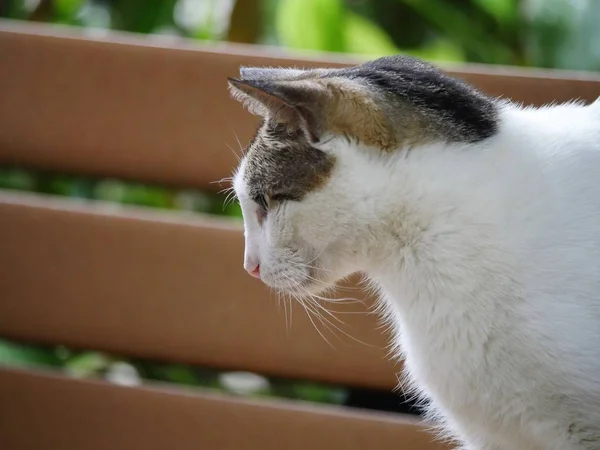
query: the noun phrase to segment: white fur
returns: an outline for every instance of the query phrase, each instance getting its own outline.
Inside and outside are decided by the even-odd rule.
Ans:
[[[323,188],[309,194],[300,202],[289,202],[270,212],[262,227],[257,224],[255,206],[245,196],[242,162],[233,183],[243,209],[246,234],[246,260],[260,262],[263,279],[269,286],[291,290],[316,292],[355,271],[363,271],[380,287],[387,311],[397,330],[398,356],[404,356],[410,381],[431,403],[432,413],[445,424],[445,429],[471,450],[600,450],[600,100],[588,106],[573,103],[536,109],[503,104],[499,134],[477,145],[431,145],[388,153],[333,138],[319,147],[338,158],[333,175]],[[311,283],[306,263],[319,268],[311,274],[320,281]]]

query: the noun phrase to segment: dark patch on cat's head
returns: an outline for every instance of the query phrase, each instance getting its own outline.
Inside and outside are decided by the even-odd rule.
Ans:
[[[307,193],[317,189],[326,183],[334,167],[334,157],[322,151],[311,146],[300,129],[292,129],[271,119],[264,121],[256,135],[248,147],[245,158],[245,167],[243,175],[248,191],[249,198],[254,198],[265,195],[276,201],[291,200],[300,201]]]
[[[358,66],[339,69],[319,69],[307,70],[291,69],[247,68],[241,70],[241,79],[230,79],[230,89],[235,98],[245,103],[251,111],[263,117],[263,122],[247,151],[243,176],[251,197],[266,195],[272,198],[299,200],[307,193],[319,188],[329,179],[335,164],[334,157],[314,147],[326,134],[335,134],[353,138],[367,145],[387,151],[416,146],[434,141],[474,143],[492,136],[498,131],[498,116],[496,103],[464,82],[446,75],[434,66],[414,58],[403,56],[392,56],[378,59]]]
[[[413,114],[421,117],[419,124],[423,127],[422,131],[436,138],[452,142],[476,142],[492,136],[496,133],[498,116],[496,103],[463,81],[445,74],[435,66],[415,58],[397,55],[398,56],[385,57],[357,66],[340,70],[340,75],[357,81],[383,93],[397,109],[389,111],[399,122],[403,122],[401,115],[411,110]]]
[[[247,68],[241,70],[241,80],[230,79],[230,88],[233,95],[247,105],[252,112],[285,125],[290,128],[303,130],[308,142],[317,142],[326,132],[352,137],[365,144],[390,151],[402,147],[410,147],[434,141],[457,142],[476,142],[496,134],[498,116],[496,103],[463,81],[450,77],[434,66],[423,61],[408,56],[393,56],[381,58],[350,68],[301,70],[296,69]]]

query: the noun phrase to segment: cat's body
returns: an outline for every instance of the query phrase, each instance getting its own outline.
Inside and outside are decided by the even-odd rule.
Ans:
[[[397,312],[398,340],[407,360],[411,377],[449,422],[449,427],[476,449],[600,449],[600,102],[593,107],[565,106],[543,111],[520,111],[509,107],[502,115],[501,132],[474,156],[468,148],[436,155],[402,167],[418,178],[409,181],[399,173],[389,191],[407,193],[402,204],[412,205],[418,244],[398,249],[399,258],[390,257],[371,276],[380,284],[390,306]]]
[[[260,100],[266,120],[236,174],[235,185],[244,213],[246,233],[246,269],[259,272],[266,284],[298,292],[316,292],[355,271],[363,271],[380,289],[389,321],[397,331],[398,356],[405,356],[409,383],[431,401],[431,412],[468,450],[600,450],[600,101],[590,105],[571,104],[526,110],[510,103],[483,100],[477,93],[466,92],[460,113],[444,124],[453,107],[449,102],[439,119],[406,107],[416,131],[389,129],[385,144],[373,145],[373,128],[364,133],[317,126],[323,100],[316,111],[283,95],[284,106],[292,103],[293,109],[275,119],[270,99],[242,88],[247,101]],[[374,102],[336,102],[336,108],[373,108],[374,115],[383,110],[374,83],[366,87]],[[490,120],[473,122],[465,110],[483,112]],[[362,88],[344,83],[333,86],[354,94]],[[464,128],[463,135],[442,137],[445,129]],[[323,89],[302,81],[301,91]],[[268,196],[267,208],[257,207],[251,199],[261,205],[261,196]],[[317,80],[338,78],[320,71]],[[476,95],[476,107],[470,110],[469,95]],[[397,70],[402,76],[406,60],[401,60]],[[298,168],[297,185],[290,167]],[[277,179],[276,174],[287,172],[287,179]],[[307,158],[289,160],[303,153]],[[433,86],[428,95],[441,91]],[[430,78],[422,86],[432,87]]]

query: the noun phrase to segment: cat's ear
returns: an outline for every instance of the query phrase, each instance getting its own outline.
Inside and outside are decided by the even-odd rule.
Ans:
[[[302,79],[294,80],[280,79],[281,75],[270,73],[263,79],[229,79],[229,86],[232,96],[239,101],[243,102],[251,113],[264,117],[270,117],[293,128],[301,128],[312,142],[318,142],[324,130],[323,126],[325,121],[322,115],[326,110],[325,106],[329,93],[326,85],[314,79]],[[259,75],[263,69],[254,69],[258,71],[252,75]],[[248,71],[244,75],[249,76]]]
[[[314,70],[244,68],[240,79],[229,79],[229,87],[233,97],[245,104],[249,111],[260,116],[272,118],[293,128],[301,129],[312,143],[318,143],[327,132],[352,137],[368,145],[389,148],[394,145],[395,135],[389,119],[381,106],[381,101],[368,87],[348,78],[334,76],[326,71]]]
[[[263,81],[270,80],[292,79],[301,76],[307,72],[306,70],[289,68],[259,67],[240,67],[240,80],[261,80]]]

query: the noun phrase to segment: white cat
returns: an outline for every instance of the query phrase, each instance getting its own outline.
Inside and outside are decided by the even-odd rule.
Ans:
[[[303,295],[323,291],[351,273],[362,271],[379,287],[389,318],[395,324],[399,356],[404,357],[410,382],[430,401],[432,414],[443,423],[444,430],[468,450],[600,450],[600,100],[588,106],[574,103],[532,109],[490,98],[424,62],[404,57],[388,57],[350,68],[330,70],[242,69],[240,79],[229,79],[231,93],[264,120],[234,176],[234,188],[243,210],[246,242],[245,268],[268,285]]]

